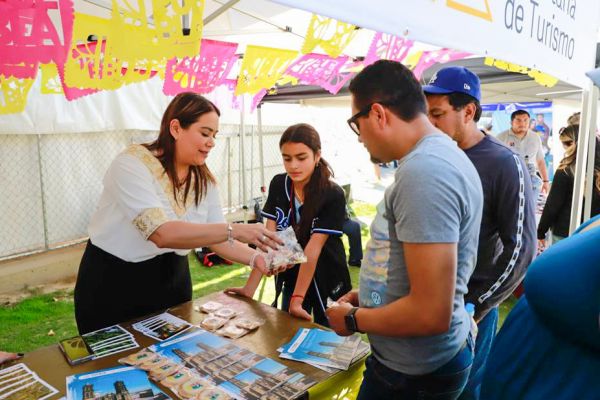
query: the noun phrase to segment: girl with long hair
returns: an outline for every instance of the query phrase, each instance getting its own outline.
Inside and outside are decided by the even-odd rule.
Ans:
[[[551,188],[537,230],[538,239],[542,248],[546,245],[545,237],[548,230],[552,228],[552,237],[554,243],[563,239],[569,235],[570,216],[571,212],[574,183],[574,178],[577,153],[577,145],[579,129],[579,125],[569,125],[559,130],[559,138],[565,149],[565,153],[554,176]],[[594,187],[591,208],[591,216],[600,213],[600,143],[596,137],[596,149],[594,165]]]
[[[255,267],[262,273],[269,273],[263,256],[241,242],[254,244],[261,249],[276,248],[280,242],[276,235],[261,224],[230,224],[225,221],[215,179],[205,162],[215,143],[220,113],[215,105],[200,95],[189,92],[175,96],[163,115],[158,138],[153,143],[130,146],[115,158],[104,177],[104,188],[88,228],[89,238],[80,266],[75,291],[75,314],[79,332],[84,333],[165,309],[192,299],[192,287],[187,258],[190,249],[208,246],[223,257]]]
[[[307,261],[278,275],[276,279],[276,300],[282,293],[282,309],[297,317],[311,320],[311,311],[317,324],[329,325],[325,314],[327,298],[336,300],[351,289],[351,285],[344,247],[341,240],[343,223],[345,218],[345,198],[343,190],[331,180],[333,173],[329,165],[321,155],[321,145],[319,135],[313,127],[307,124],[297,124],[287,128],[281,137],[279,144],[286,173],[276,175],[271,181],[267,200],[261,214],[267,219],[266,225],[269,230],[280,231],[292,226],[307,257]],[[252,297],[260,281],[260,272],[254,270],[244,287],[228,289],[229,292]]]

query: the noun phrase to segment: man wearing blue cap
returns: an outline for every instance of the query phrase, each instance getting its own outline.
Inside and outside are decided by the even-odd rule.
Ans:
[[[527,268],[534,256],[536,248],[534,201],[530,178],[523,160],[506,146],[477,128],[477,122],[481,115],[479,78],[465,67],[448,67],[439,70],[423,88],[427,99],[429,118],[434,125],[456,141],[474,165],[482,182],[484,197],[484,204],[479,239],[476,267],[469,281],[465,302],[475,304],[475,317],[479,330],[476,341],[475,356],[468,383],[460,399],[478,399],[481,381],[486,360],[495,334],[498,317],[498,305],[510,295],[523,278]]]

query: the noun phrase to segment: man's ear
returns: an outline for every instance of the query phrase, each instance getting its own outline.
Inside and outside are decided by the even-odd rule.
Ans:
[[[477,110],[476,106],[474,103],[470,103],[464,106],[464,108],[465,113],[464,114],[464,122],[467,123],[473,120],[474,120],[475,115]]]
[[[375,125],[376,123],[379,129],[383,129],[388,122],[389,117],[388,114],[389,110],[384,107],[380,104],[375,102],[372,106],[371,111],[374,115],[375,119]]]
[[[171,120],[169,125],[170,133],[175,140],[179,138],[181,131],[181,127],[179,122],[178,119],[175,119]]]

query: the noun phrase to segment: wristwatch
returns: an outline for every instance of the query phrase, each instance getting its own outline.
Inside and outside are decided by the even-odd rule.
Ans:
[[[360,307],[353,307],[344,317],[346,329],[352,332],[359,332],[357,322],[355,316],[355,314],[359,308]]]

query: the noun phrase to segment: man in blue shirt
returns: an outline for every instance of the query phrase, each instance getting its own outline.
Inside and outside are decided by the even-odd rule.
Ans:
[[[469,380],[461,399],[479,399],[479,388],[484,367],[495,334],[498,317],[498,305],[508,297],[522,280],[527,268],[534,256],[536,248],[534,201],[530,178],[523,160],[509,148],[477,128],[477,122],[481,114],[480,99],[481,95],[479,78],[465,67],[446,67],[437,72],[423,89],[427,98],[430,121],[454,140],[475,166],[482,183],[484,199],[476,266],[468,284],[468,291],[464,301],[475,305],[475,318],[479,328],[475,349],[475,356]]]

